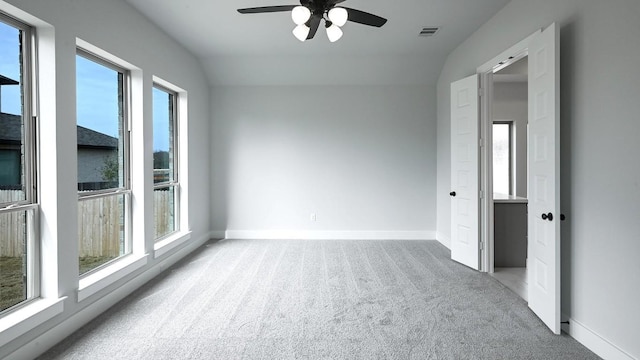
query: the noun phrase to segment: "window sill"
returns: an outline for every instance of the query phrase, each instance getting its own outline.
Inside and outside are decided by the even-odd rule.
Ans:
[[[148,255],[137,256],[133,254],[127,256],[107,267],[94,273],[80,279],[79,283],[78,298],[78,302],[82,301],[102,290],[131,273],[143,267],[147,264]]]
[[[180,245],[190,240],[191,236],[191,231],[184,232],[179,232],[171,235],[165,239],[158,242],[154,245],[154,258],[159,258]]]
[[[1,347],[30,331],[47,321],[62,313],[64,309],[64,301],[67,297],[52,299],[38,299],[20,309],[9,313],[0,319],[0,347]]]

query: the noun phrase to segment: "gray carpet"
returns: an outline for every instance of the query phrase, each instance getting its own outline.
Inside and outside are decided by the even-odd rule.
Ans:
[[[595,355],[570,337],[553,335],[530,311],[524,301],[490,276],[473,271],[451,261],[449,251],[436,241],[268,241],[226,240],[209,243],[43,355],[41,359],[596,359]]]

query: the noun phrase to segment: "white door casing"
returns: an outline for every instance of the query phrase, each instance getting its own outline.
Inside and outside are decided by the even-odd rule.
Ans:
[[[560,175],[559,86],[559,36],[555,23],[534,36],[529,45],[529,83],[528,88],[529,96],[528,174],[528,305],[546,325],[556,334],[560,333]]]
[[[478,88],[478,75],[474,75],[451,84],[451,226],[451,258],[475,270],[479,269],[479,135]]]

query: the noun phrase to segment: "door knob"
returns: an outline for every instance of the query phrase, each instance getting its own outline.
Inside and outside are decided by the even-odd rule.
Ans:
[[[551,213],[545,214],[543,213],[541,217],[542,217],[543,220],[546,220],[553,221],[553,214]]]
[[[451,191],[449,195],[453,197],[454,197],[456,196],[456,192],[454,190],[452,193]]]

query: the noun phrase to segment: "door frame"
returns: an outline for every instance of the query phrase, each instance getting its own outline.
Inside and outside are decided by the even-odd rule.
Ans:
[[[480,272],[494,273],[495,248],[494,243],[494,211],[493,194],[489,190],[493,188],[492,167],[492,129],[493,113],[492,108],[493,100],[493,74],[527,56],[529,45],[534,37],[543,31],[539,30],[507,49],[477,68],[477,72],[479,76],[480,96],[479,102],[480,112],[480,142],[481,146],[480,153],[480,190],[483,195],[480,200],[480,246],[481,250],[480,263]]]

